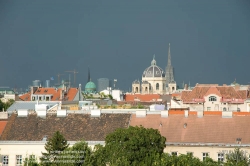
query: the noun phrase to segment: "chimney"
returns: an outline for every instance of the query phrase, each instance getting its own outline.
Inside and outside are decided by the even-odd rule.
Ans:
[[[33,88],[34,87],[30,87],[30,93],[33,94],[34,93]]]
[[[188,85],[186,83],[184,86],[184,90],[188,90]]]
[[[63,90],[64,92],[63,87],[60,92],[60,100],[64,99],[63,98]]]

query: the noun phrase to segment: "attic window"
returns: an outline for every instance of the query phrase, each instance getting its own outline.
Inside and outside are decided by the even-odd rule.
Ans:
[[[214,96],[210,96],[209,99],[209,101],[217,101],[217,98]]]
[[[40,90],[37,90],[37,92],[40,92]]]
[[[47,89],[43,91],[45,92],[49,91],[47,90]]]
[[[237,144],[241,144],[242,138],[236,138],[236,142]]]
[[[183,127],[186,128],[187,127],[187,123],[184,123]]]

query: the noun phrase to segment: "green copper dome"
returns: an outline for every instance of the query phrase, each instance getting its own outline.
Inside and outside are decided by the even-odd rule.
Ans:
[[[96,86],[94,82],[90,81],[85,85],[85,92],[90,93],[95,93],[96,91]]]

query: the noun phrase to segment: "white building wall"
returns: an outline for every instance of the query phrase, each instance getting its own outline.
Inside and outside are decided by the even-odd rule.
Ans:
[[[120,90],[112,90],[112,95],[113,99],[114,99],[118,101],[122,101],[124,99],[121,98],[122,94],[122,91]]]
[[[35,156],[37,159],[37,161],[41,161],[38,159],[43,156],[41,152],[46,152],[45,148],[44,148],[46,141],[42,142],[43,141],[13,141],[13,143],[10,143],[12,141],[0,141],[0,147],[1,147],[0,151],[0,155],[8,155],[9,159],[9,165],[7,166],[15,166],[16,164],[16,155],[22,155],[22,158],[23,160],[30,155],[35,155]],[[89,147],[93,149],[95,144],[96,144],[100,143],[97,140],[97,143],[93,144],[89,144]],[[73,143],[69,142],[67,143],[70,143],[70,146],[73,146],[75,142]],[[5,143],[8,142],[10,142],[9,143]],[[1,162],[0,164],[1,166]]]
[[[164,150],[165,153],[177,152],[177,155],[183,154],[187,154],[187,152],[192,152],[193,154],[193,156],[198,157],[202,162],[203,158],[203,153],[209,153],[209,158],[210,156],[213,160],[218,161],[218,153],[223,153],[224,151],[224,161],[226,158],[226,154],[231,152],[234,151],[235,148],[233,147],[225,147],[213,146],[215,147],[207,146],[197,146],[199,147],[191,146],[167,146]],[[240,147],[246,154],[250,154],[250,147]]]
[[[41,152],[47,152],[44,148],[45,144],[45,140],[44,142],[40,141],[27,141],[21,142],[23,141],[17,141],[14,143],[2,143],[5,142],[10,142],[8,141],[0,141],[1,151],[0,149],[0,154],[3,155],[8,155],[9,157],[9,166],[15,166],[16,162],[16,155],[22,155],[23,160],[30,155],[35,155],[39,162],[39,158],[43,156]],[[224,161],[226,158],[225,154],[232,152],[235,148],[236,147],[222,146],[181,146],[167,145],[165,149],[164,150],[165,153],[168,153],[177,152],[177,155],[183,154],[187,154],[187,152],[192,152],[194,156],[199,158],[202,162],[203,158],[203,153],[209,153],[209,157],[216,161],[218,160],[218,153],[224,153]],[[250,154],[250,147],[243,147],[239,146],[246,154]],[[90,144],[89,142],[89,146],[93,149],[96,144],[101,143],[97,141],[95,142],[97,143]],[[74,144],[69,142],[71,147]]]

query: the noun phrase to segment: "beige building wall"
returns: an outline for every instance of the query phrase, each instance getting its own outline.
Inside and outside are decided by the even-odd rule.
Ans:
[[[16,164],[16,155],[22,155],[22,161],[24,161],[26,157],[28,157],[31,155],[35,155],[35,159],[36,157],[37,161],[41,161],[38,159],[43,156],[41,152],[46,152],[45,147],[44,149],[45,143],[46,142],[40,141],[0,141],[0,154],[1,156],[8,155],[9,159],[9,166],[15,166]],[[93,144],[89,144],[89,148],[90,146],[93,150],[95,144],[98,144],[99,141],[96,142],[98,143]],[[70,146],[74,145],[75,142],[73,142],[73,143],[69,141]],[[1,162],[0,164],[1,166]]]
[[[23,160],[24,162],[25,157],[29,157],[29,155],[34,155],[38,159],[43,156],[41,152],[46,152],[44,148],[45,142],[39,141],[34,141],[26,142],[18,141],[14,143],[1,143],[0,141],[0,148],[1,146],[0,154],[3,155],[8,155],[9,157],[9,166],[13,166],[16,165],[16,155],[22,155]],[[228,147],[224,146],[181,146],[167,145],[165,149],[164,150],[165,153],[169,153],[170,154],[173,152],[177,152],[177,155],[191,153],[193,153],[193,156],[198,157],[202,162],[203,158],[203,153],[208,153],[209,157],[216,161],[218,160],[218,153],[224,153],[224,161],[226,158],[226,154],[229,153],[233,152],[236,146],[232,146]],[[239,143],[239,147],[248,155],[250,154],[250,145],[248,146],[241,147]],[[97,142],[93,144],[89,144],[89,146],[93,149],[95,144],[98,144],[98,140]],[[69,142],[71,147],[74,144]]]
[[[198,157],[202,162],[203,158],[203,153],[208,153],[209,157],[216,161],[218,161],[218,153],[224,153],[224,160],[226,160],[226,154],[230,153],[234,151],[235,147],[223,147],[213,146],[215,147],[209,146],[201,146],[197,147],[187,146],[167,146],[164,150],[165,153],[169,153],[170,154],[173,152],[177,152],[177,155],[191,153],[189,152],[193,153],[193,156]],[[240,147],[240,144],[239,146],[241,150],[243,150],[249,157],[250,151],[250,147]]]
[[[204,97],[205,101],[203,105],[203,103],[185,104],[181,101],[179,101],[181,108],[187,108],[189,107],[191,111],[202,111],[204,108],[204,111],[225,111],[223,110],[229,111],[236,112],[238,107],[241,113],[242,112],[250,112],[250,100],[249,102],[245,101],[244,103],[233,104],[229,103],[222,103],[221,101],[221,97],[217,95],[213,94],[209,95]],[[217,99],[217,101],[209,101],[209,97],[211,96],[215,96]]]
[[[166,92],[166,82],[165,77],[151,77],[153,78],[146,77],[142,77],[142,82],[144,81],[148,81],[151,85],[151,91],[149,91],[149,93],[158,94],[165,94]],[[156,86],[157,82],[159,85],[159,90],[156,90]]]

